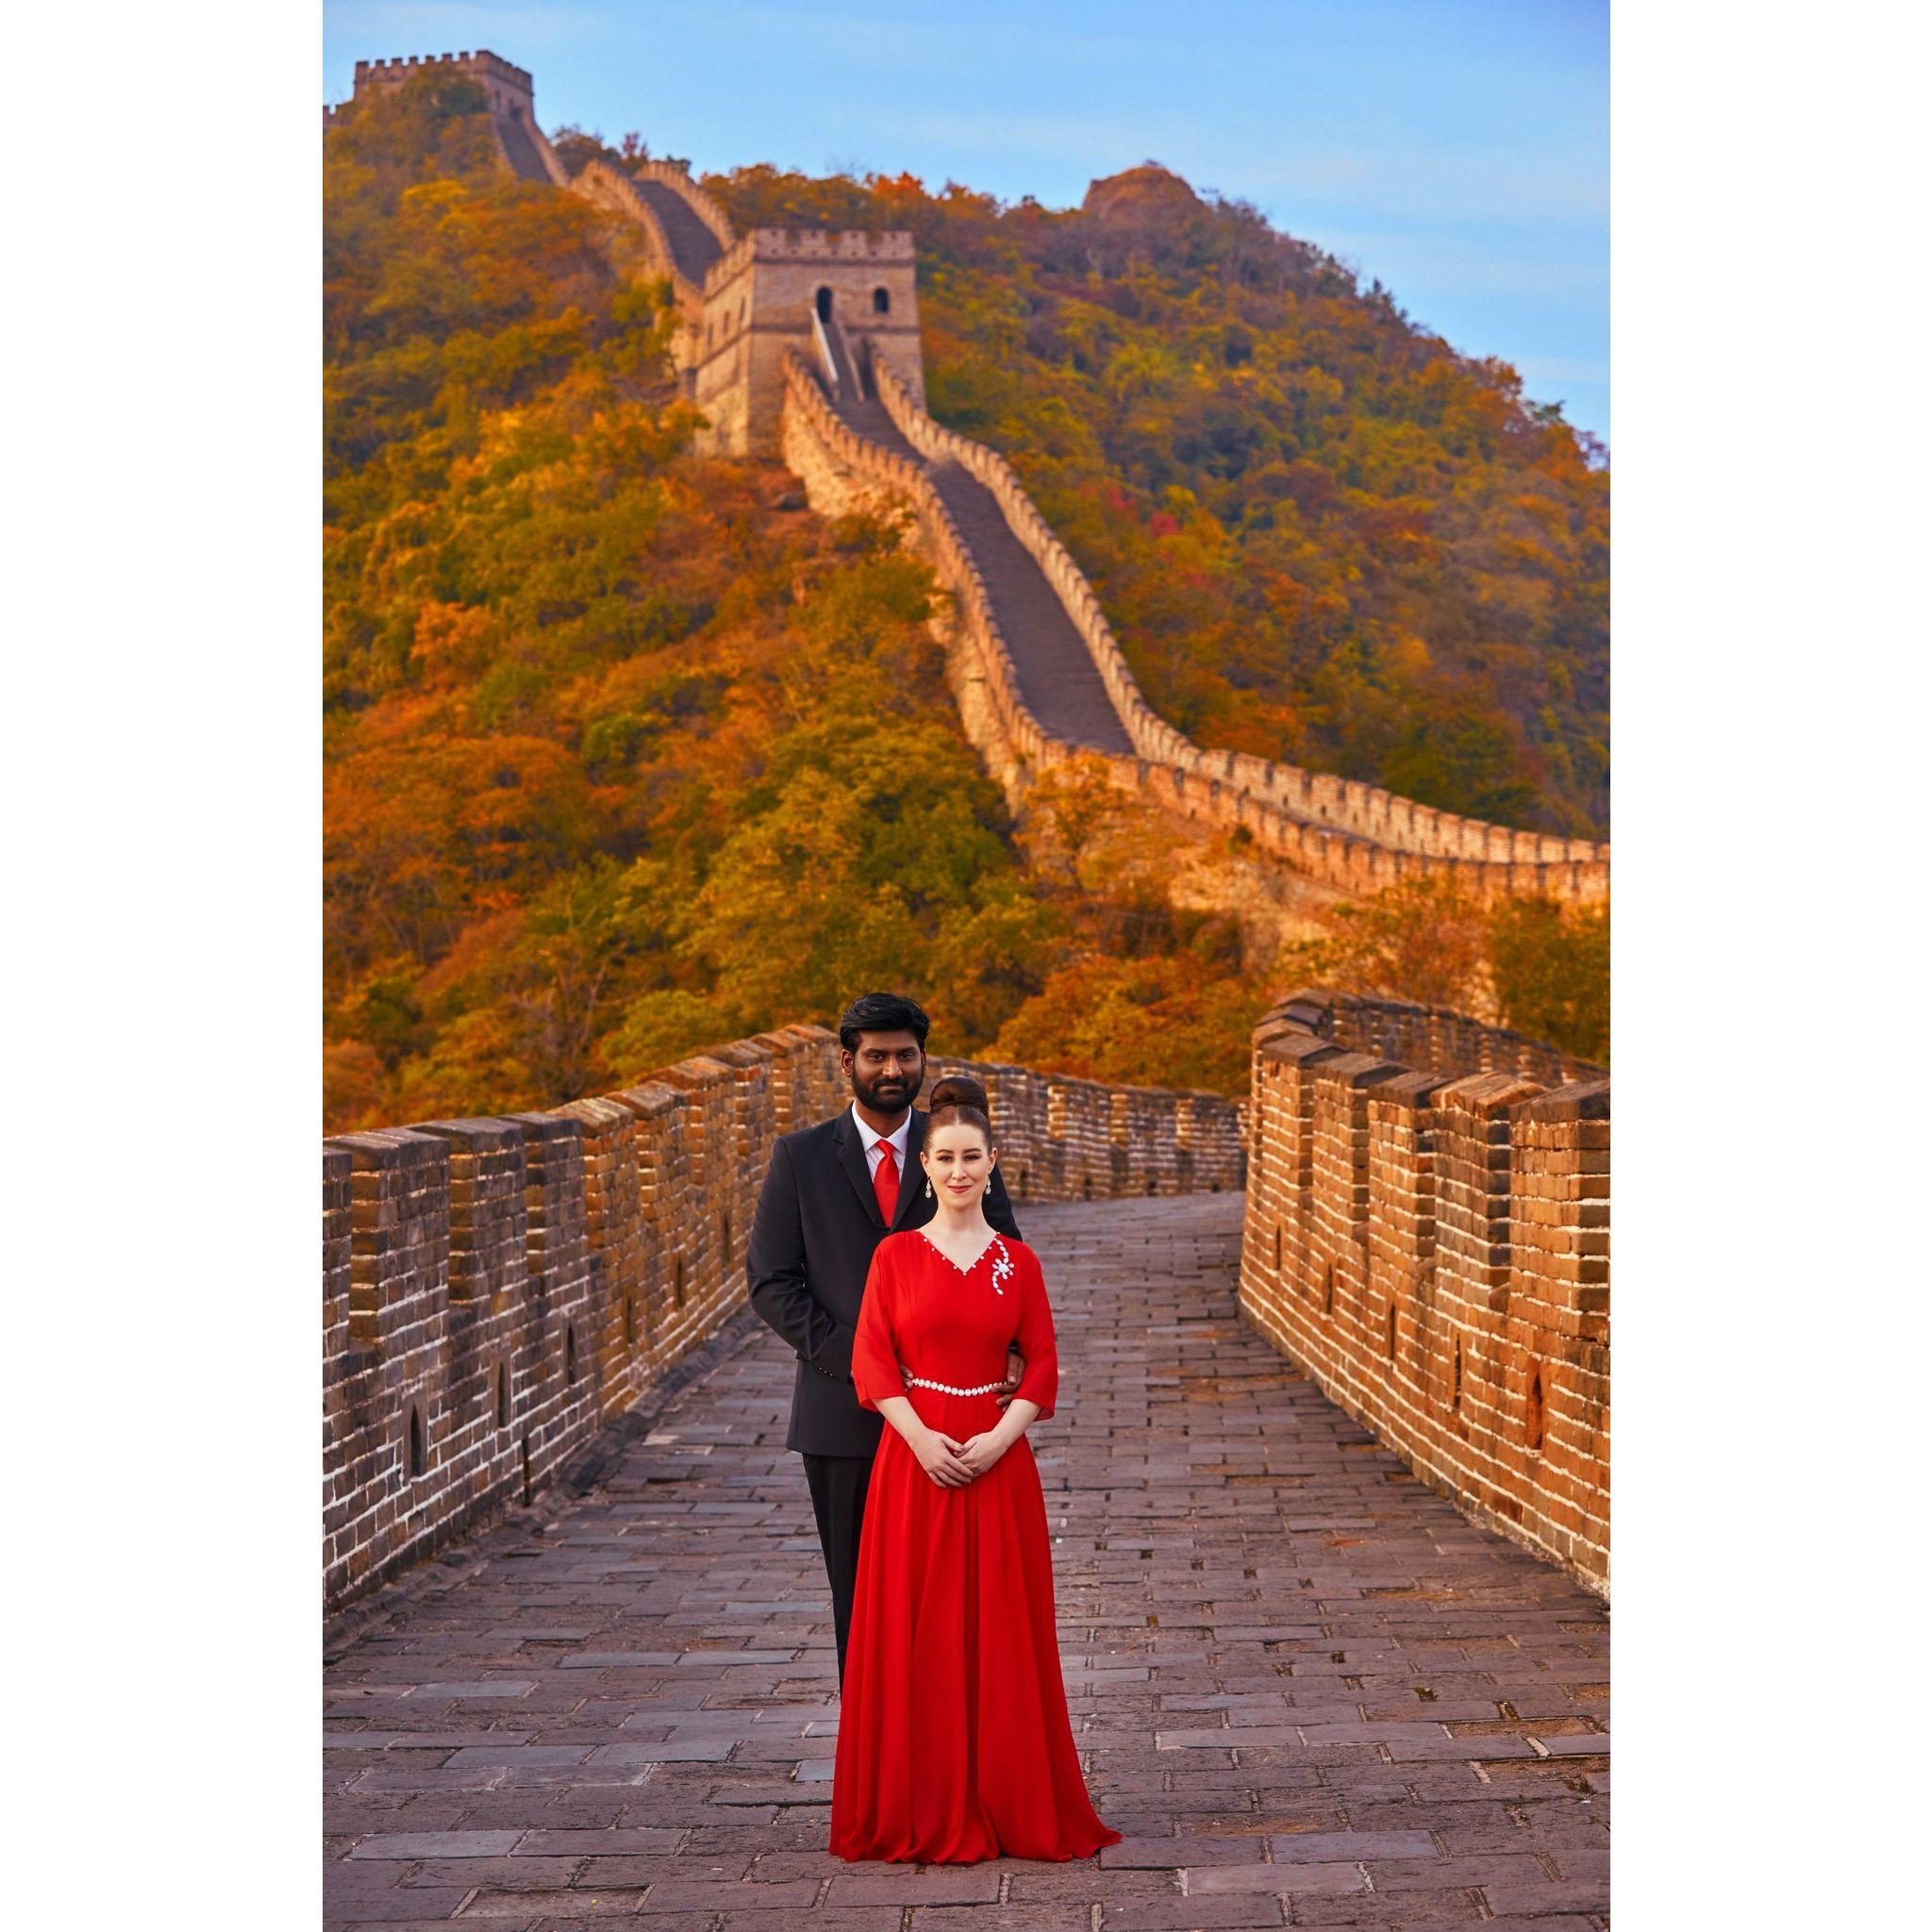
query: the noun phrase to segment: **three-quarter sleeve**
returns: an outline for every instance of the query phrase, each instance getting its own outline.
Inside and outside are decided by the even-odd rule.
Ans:
[[[1017,1271],[1022,1295],[1016,1341],[1024,1359],[1024,1374],[1013,1396],[1039,1404],[1040,1421],[1054,1414],[1058,1385],[1058,1365],[1053,1320],[1037,1255],[1030,1248],[1022,1248],[1023,1261]]]
[[[852,1350],[852,1381],[859,1405],[876,1411],[879,1398],[905,1394],[892,1323],[892,1293],[893,1269],[890,1255],[891,1236],[874,1250],[864,1289]]]

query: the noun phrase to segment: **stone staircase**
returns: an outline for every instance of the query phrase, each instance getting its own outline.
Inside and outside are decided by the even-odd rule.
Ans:
[[[661,182],[636,175],[630,175],[630,185],[658,219],[678,273],[701,288],[710,268],[724,252],[720,242],[681,195]]]
[[[506,158],[511,170],[520,179],[536,182],[551,183],[553,176],[532,137],[527,124],[509,113],[492,116],[495,130]]]
[[[1058,593],[1013,532],[992,492],[953,459],[928,461],[903,435],[877,396],[837,393],[826,398],[841,421],[858,436],[917,465],[930,479],[977,564],[993,614],[1011,649],[1023,697],[1044,731],[1071,745],[1129,756],[1135,751],[1086,644],[1072,622]]]

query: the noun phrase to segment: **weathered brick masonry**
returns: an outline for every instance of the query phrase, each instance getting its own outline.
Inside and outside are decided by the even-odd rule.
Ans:
[[[1608,1247],[1609,1081],[1522,1037],[1432,1008],[1304,991],[1271,1010],[1255,1031],[1248,1125],[1250,1160],[1240,1293],[1244,1313],[1332,1398],[1481,1519],[1561,1561],[1595,1588],[1608,1591]],[[1431,1056],[1427,1071],[1359,1047],[1381,1039],[1416,1044]]]
[[[339,1606],[550,1478],[561,1462],[744,1304],[743,1247],[774,1137],[832,1114],[844,1102],[834,1035],[818,1026],[791,1026],[682,1060],[632,1088],[541,1112],[440,1122],[339,1136],[324,1144],[324,1593]],[[972,1070],[989,1085],[1008,1186],[1022,1202],[1240,1189],[1245,1173],[1240,1105],[1220,1095],[1124,1088],[935,1057],[929,1074]]]

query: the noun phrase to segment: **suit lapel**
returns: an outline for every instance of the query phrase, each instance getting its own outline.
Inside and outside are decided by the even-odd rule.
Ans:
[[[874,1226],[882,1229],[885,1225],[873,1187],[869,1164],[856,1125],[849,1109],[837,1118],[834,1130],[840,1162],[864,1207],[870,1220]]]
[[[915,1108],[911,1111],[899,1194],[892,1224],[894,1231],[916,1224],[913,1218],[919,1204],[924,1199],[924,1178],[919,1160],[926,1115]]]

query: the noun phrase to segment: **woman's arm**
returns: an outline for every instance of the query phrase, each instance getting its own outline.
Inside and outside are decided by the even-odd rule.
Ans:
[[[1015,1347],[1024,1357],[1024,1372],[997,1426],[967,1440],[960,1461],[976,1476],[991,1469],[1037,1419],[1053,1414],[1058,1387],[1058,1368],[1053,1324],[1037,1256],[1023,1246],[1016,1256],[1015,1284],[1019,1304]]]
[[[957,1487],[972,1479],[958,1470],[956,1453],[960,1446],[954,1439],[925,1425],[905,1393],[892,1319],[896,1278],[889,1242],[875,1249],[863,1293],[852,1353],[854,1390],[859,1404],[881,1414],[904,1439],[926,1473],[941,1487]]]
[[[909,1399],[903,1395],[885,1395],[873,1405],[904,1439],[926,1474],[941,1487],[963,1487],[977,1472],[968,1472],[959,1453],[963,1446],[951,1437],[924,1424]]]

